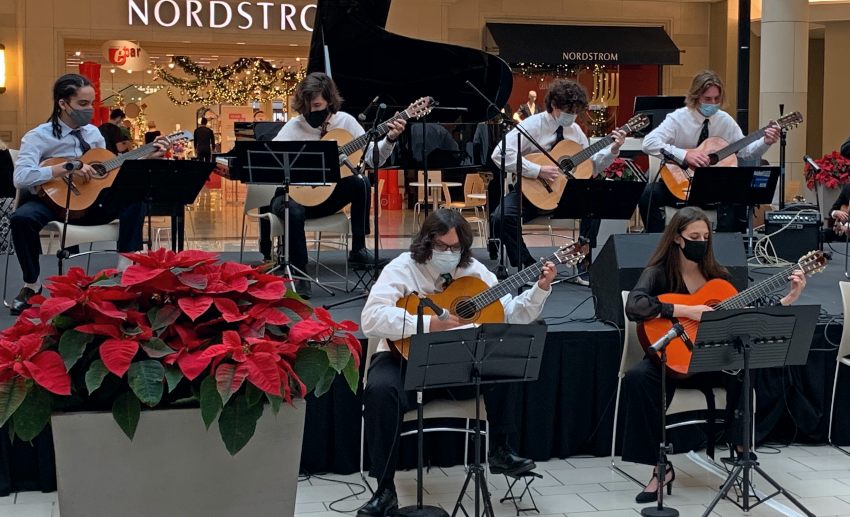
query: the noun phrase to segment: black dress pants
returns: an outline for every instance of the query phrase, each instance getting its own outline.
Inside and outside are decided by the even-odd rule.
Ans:
[[[366,437],[371,464],[370,475],[383,483],[392,482],[397,468],[399,437],[403,414],[416,407],[415,393],[403,389],[406,362],[393,352],[378,352],[373,355],[364,392],[364,433]],[[492,446],[504,444],[508,436],[517,432],[516,411],[520,397],[519,384],[493,384],[482,386],[481,390],[487,411],[488,429]],[[426,390],[422,393],[425,402],[436,399],[464,400],[474,397],[474,387]]]
[[[302,271],[306,271],[307,261],[307,250],[305,228],[306,220],[329,216],[338,212],[347,205],[351,203],[351,225],[352,239],[351,250],[357,251],[365,247],[365,237],[370,231],[369,221],[370,209],[370,183],[367,177],[362,175],[342,177],[327,200],[317,206],[304,206],[290,199],[289,206],[289,232],[290,260],[291,264]],[[271,246],[270,229],[266,220],[260,220],[260,251],[266,259],[271,257]],[[285,211],[283,190],[279,188],[270,204],[271,212],[283,220]]]
[[[622,401],[624,424],[623,429],[622,457],[624,461],[653,465],[657,463],[658,455],[658,446],[661,441],[661,406],[660,395],[661,379],[659,366],[646,357],[624,375],[622,387]],[[743,383],[739,376],[720,372],[695,374],[685,379],[675,379],[668,376],[666,385],[668,406],[672,401],[677,387],[698,389],[711,396],[711,389],[715,387],[725,387],[727,403],[725,414],[727,441],[737,445],[743,443],[743,430],[741,414],[741,396]]]
[[[502,213],[502,207],[495,209],[491,215],[491,235],[495,238],[501,238],[511,266],[516,268],[517,264],[524,266],[534,263],[536,259],[532,257],[522,237],[517,238],[521,219],[524,224],[547,213],[541,210],[526,199],[522,199],[522,209],[520,214],[520,193],[511,190],[502,201],[504,213]]]

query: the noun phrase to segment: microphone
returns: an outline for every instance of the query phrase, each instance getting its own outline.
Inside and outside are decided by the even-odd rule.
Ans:
[[[688,165],[679,161],[673,154],[669,152],[665,149],[661,149],[660,152],[665,159],[666,160],[678,166],[685,171],[689,169]]]
[[[809,165],[810,168],[816,172],[816,173],[821,171],[821,167],[817,165],[817,163],[808,155],[804,155],[803,158],[804,162]]]
[[[357,117],[359,121],[364,122],[366,121],[367,115],[375,105],[376,105],[380,98],[379,94],[371,101],[363,111]]]
[[[656,353],[662,351],[674,339],[684,334],[685,332],[681,324],[676,322],[670,330],[649,347],[649,351]]]
[[[443,308],[438,305],[433,301],[423,295],[416,294],[419,296],[420,304],[430,308],[434,311],[437,316],[437,320],[444,321],[449,318],[450,314],[448,310]]]
[[[80,170],[84,165],[82,161],[74,159],[75,160],[70,160],[66,162],[63,166],[64,170],[69,171]]]

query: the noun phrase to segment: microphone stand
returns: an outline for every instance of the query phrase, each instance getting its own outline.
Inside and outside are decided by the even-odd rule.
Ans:
[[[780,136],[779,159],[780,166],[779,189],[779,210],[783,210],[785,205],[785,187],[786,165],[786,131],[784,128],[780,128]],[[779,110],[780,118],[783,114],[784,110],[784,103],[779,103]]]
[[[380,246],[379,225],[379,220],[378,213],[380,208],[379,177],[380,153],[379,149],[380,135],[377,130],[380,119],[386,107],[383,103],[377,106],[371,129],[373,146],[372,149],[372,166],[374,183],[373,208],[372,212],[373,220],[373,225],[374,249],[373,256],[374,260],[373,265],[373,282],[376,277],[379,267],[379,250]],[[364,161],[364,172],[367,169]]]

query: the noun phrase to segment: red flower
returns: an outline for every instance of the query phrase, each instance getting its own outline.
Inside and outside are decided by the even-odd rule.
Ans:
[[[25,335],[14,341],[6,339],[0,339],[0,382],[4,382],[16,376],[31,379],[39,386],[53,393],[60,395],[70,395],[71,389],[71,381],[62,358],[57,352],[50,350],[41,350],[42,336],[35,334]]]
[[[244,371],[247,372],[247,379],[258,388],[274,396],[280,396],[282,379],[277,363],[279,359],[278,352],[278,342],[265,340],[251,340],[244,344],[239,334],[234,331],[224,331],[222,338],[222,343],[209,346],[200,356],[210,360],[227,355],[234,361],[245,365]]]

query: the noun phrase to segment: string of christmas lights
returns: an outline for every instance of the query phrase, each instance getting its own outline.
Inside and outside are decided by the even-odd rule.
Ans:
[[[246,105],[252,102],[264,102],[274,99],[284,98],[292,94],[297,84],[306,75],[303,68],[276,68],[269,62],[259,58],[240,58],[232,64],[211,68],[204,67],[185,56],[174,56],[173,63],[189,77],[185,78],[177,76],[161,66],[154,67],[154,81],[161,80],[171,85],[166,89],[169,99],[174,103],[180,105],[196,104],[213,105],[219,104],[236,105]],[[177,88],[177,95],[172,87]]]

